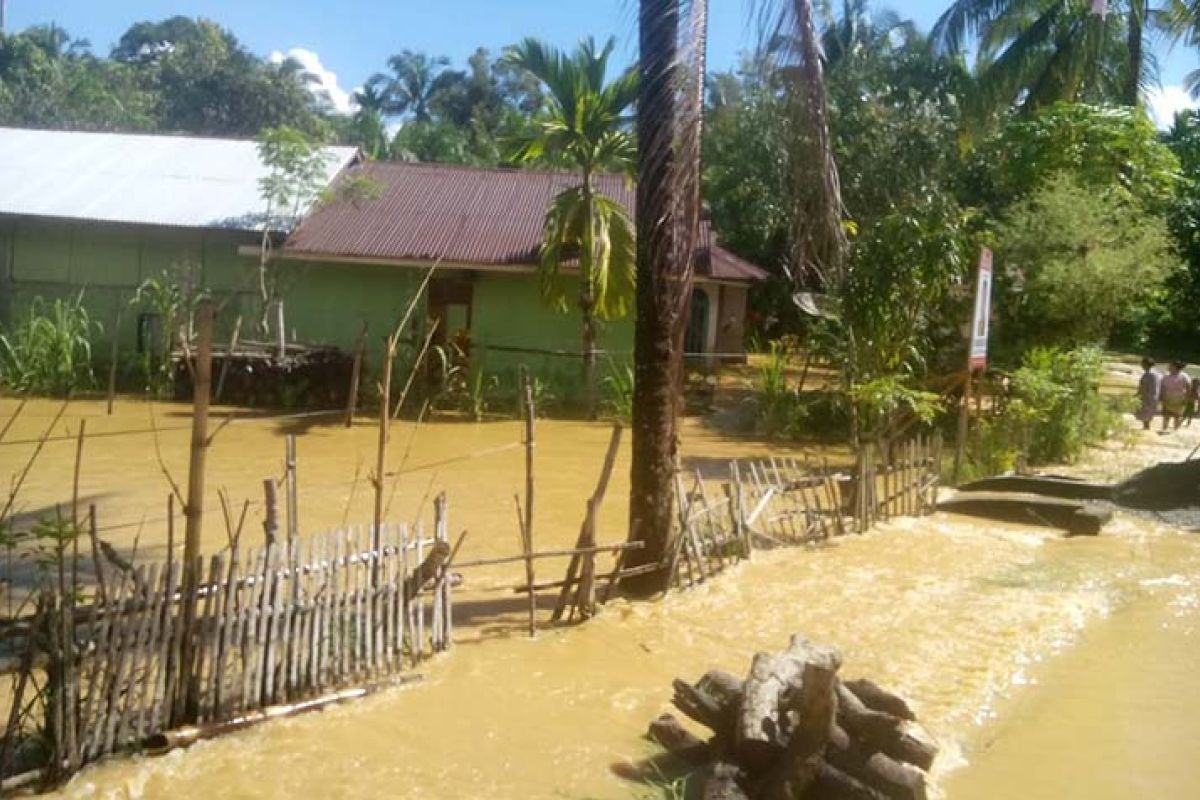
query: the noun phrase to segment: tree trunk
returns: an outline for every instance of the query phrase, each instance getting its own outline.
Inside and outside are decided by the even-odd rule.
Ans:
[[[585,169],[583,173],[583,197],[586,222],[583,232],[584,239],[580,255],[580,289],[579,304],[582,321],[582,373],[587,419],[593,420],[597,419],[597,401],[595,359],[596,337],[596,309],[597,299],[595,289],[596,284],[595,269],[595,213],[593,197],[591,169]]]
[[[1140,79],[1144,62],[1143,43],[1143,31],[1146,12],[1146,5],[1144,0],[1130,0],[1129,9],[1129,19],[1127,28],[1129,59],[1128,71],[1124,89],[1122,93],[1122,100],[1124,104],[1133,107],[1138,105],[1140,97]]]
[[[637,108],[638,179],[636,200],[637,270],[630,510],[630,540],[644,542],[644,548],[630,552],[630,566],[664,562],[669,551],[672,523],[673,479],[677,448],[675,386],[680,354],[674,348],[677,321],[672,299],[679,290],[672,280],[684,273],[684,265],[676,263],[683,228],[678,217],[681,206],[677,201],[673,178],[676,166],[675,135],[678,109],[672,73],[678,49],[679,15],[678,0],[641,0],[639,10],[640,69]],[[651,593],[664,587],[669,578],[665,569],[624,582],[627,589],[636,593]]]

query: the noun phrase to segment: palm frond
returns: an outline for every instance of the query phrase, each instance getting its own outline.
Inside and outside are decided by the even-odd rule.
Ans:
[[[955,0],[945,12],[938,18],[930,32],[931,43],[939,53],[959,54],[963,52],[970,37],[979,33],[1007,7],[1009,0]]]
[[[593,198],[595,219],[597,223],[597,250],[593,265],[593,284],[598,317],[608,320],[623,317],[628,312],[630,300],[633,296],[636,279],[636,240],[633,220],[624,206],[602,194],[596,194]]]
[[[548,205],[543,221],[543,238],[539,253],[538,276],[540,292],[545,303],[562,312],[569,310],[568,297],[562,276],[563,267],[569,259],[577,254],[579,245],[583,238],[583,227],[586,222],[582,187],[571,187],[558,193]]]
[[[503,57],[505,63],[525,69],[545,85],[554,101],[561,107],[572,106],[579,91],[579,79],[575,62],[567,57],[557,48],[533,37],[527,37],[520,42],[507,48]]]
[[[819,285],[831,290],[840,285],[847,241],[843,223],[844,214],[839,177],[833,151],[824,81],[822,51],[816,32],[810,0],[777,0],[771,4],[776,14],[776,23],[770,34],[773,39],[789,43],[791,47],[783,55],[787,61],[784,66],[788,81],[787,103],[790,125],[795,132],[789,156],[793,199],[792,251],[789,260],[793,283],[799,286]]]

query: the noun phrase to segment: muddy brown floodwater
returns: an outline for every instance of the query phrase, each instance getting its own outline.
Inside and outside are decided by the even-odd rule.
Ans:
[[[1200,627],[1200,539],[1145,518],[1119,515],[1100,538],[1067,540],[1051,532],[937,515],[893,522],[822,548],[763,553],[712,582],[656,603],[613,602],[584,627],[542,631],[535,641],[520,635],[519,600],[486,588],[519,581],[517,573],[468,574],[463,612],[473,615],[452,653],[426,665],[424,683],[309,716],[288,719],[158,758],[115,759],[88,769],[60,791],[63,797],[211,798],[215,797],[632,798],[645,790],[619,777],[620,767],[655,752],[641,737],[648,721],[667,707],[673,676],[694,678],[713,666],[742,671],[756,649],[776,649],[796,630],[840,646],[847,676],[867,675],[911,697],[921,718],[945,746],[934,776],[940,796],[975,799],[1189,797],[1200,780],[1197,631]],[[449,491],[454,528],[470,528],[466,556],[509,554],[517,549],[512,496],[522,481],[520,452],[512,450],[404,475],[392,504],[394,519],[410,517],[429,484]],[[364,424],[351,431],[313,426],[300,439],[301,520],[306,531],[366,520],[371,506],[365,482],[374,431]],[[608,433],[602,425],[547,421],[538,426],[538,546],[573,541]],[[135,524],[109,533],[120,546],[131,546],[138,519],[161,516],[166,491],[149,436],[89,440],[82,493],[98,496],[103,524]],[[284,448],[279,423],[243,421],[222,431],[210,461],[210,486],[252,499],[264,476],[278,474]],[[512,443],[519,433],[516,423],[434,423],[418,432],[408,462],[410,468]],[[1125,474],[1155,460],[1184,458],[1200,436],[1187,432],[1171,436],[1145,435],[1093,454],[1077,472],[1104,477]],[[25,510],[50,507],[68,498],[73,445],[54,441],[31,475]],[[690,460],[720,474],[723,459],[766,452],[763,446],[725,438],[688,423],[684,450]],[[88,432],[146,427],[147,406],[125,402],[115,418],[104,418],[98,405],[74,405],[67,416],[89,415]],[[604,539],[620,537],[628,466],[626,446],[602,517]],[[187,431],[162,433],[163,459],[182,478]],[[47,422],[54,405],[38,402],[16,438],[30,438]],[[162,551],[161,524],[146,524],[140,548]],[[213,505],[206,535],[211,546],[225,543]],[[21,446],[0,449],[4,473],[21,461]],[[183,408],[161,407],[159,425],[180,424]],[[396,431],[394,470],[408,439],[403,425]],[[362,480],[351,498],[351,480],[360,463]],[[11,412],[12,401],[0,401],[0,418]]]

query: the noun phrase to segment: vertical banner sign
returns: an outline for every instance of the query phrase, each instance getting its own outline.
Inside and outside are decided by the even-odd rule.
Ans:
[[[981,250],[977,280],[975,301],[971,329],[969,359],[969,367],[973,370],[984,369],[987,363],[987,350],[989,330],[991,289],[993,272],[992,263],[992,251],[986,247]]]

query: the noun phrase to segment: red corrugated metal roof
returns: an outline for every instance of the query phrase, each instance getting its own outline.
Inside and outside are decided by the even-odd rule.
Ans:
[[[359,202],[340,201],[327,204],[308,217],[289,238],[283,251],[294,256],[424,262],[443,258],[446,263],[472,265],[480,268],[536,264],[545,209],[553,196],[578,181],[573,174],[509,169],[490,169],[432,164],[371,162],[350,169],[348,175],[368,177],[378,185],[379,197]],[[749,281],[765,279],[766,272],[714,245],[704,247],[697,262],[697,273],[720,280]],[[634,186],[621,175],[601,175],[596,178],[598,190],[632,209],[634,203]],[[712,236],[706,229],[701,245],[709,245]]]

